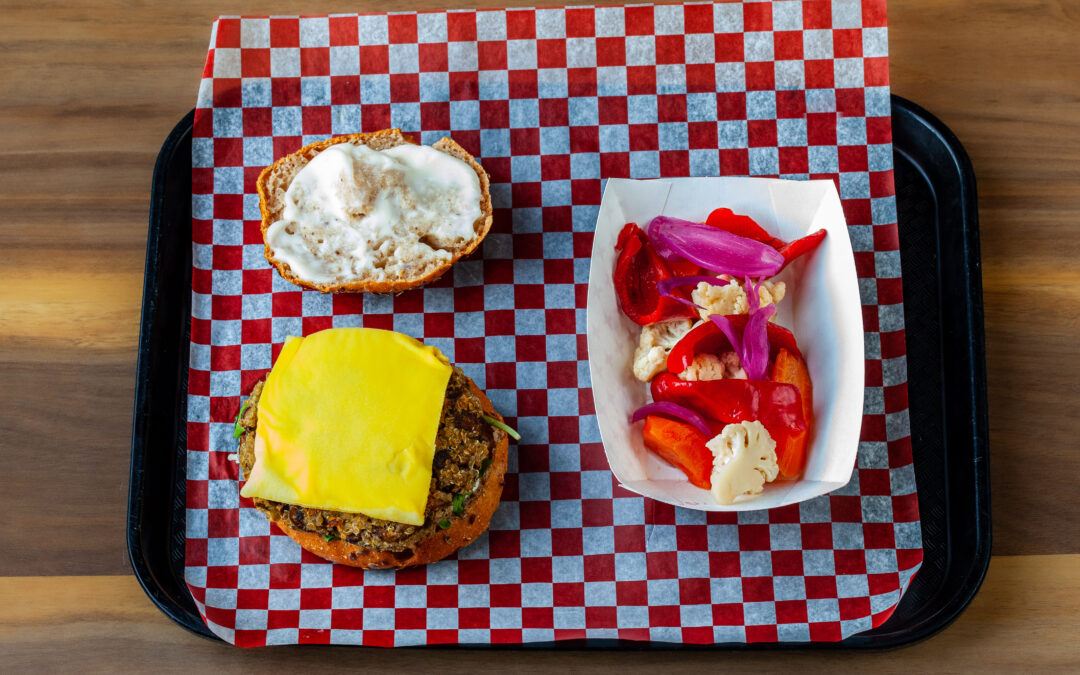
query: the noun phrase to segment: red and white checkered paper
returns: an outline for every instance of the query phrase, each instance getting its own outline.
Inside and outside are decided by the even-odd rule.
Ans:
[[[885,621],[922,561],[922,549],[908,425],[904,331],[893,180],[884,0],[826,1],[437,12],[384,15],[222,19],[215,22],[195,118],[193,146],[193,297],[188,413],[186,582],[210,629],[235,644],[358,643],[370,645],[531,642],[583,638],[616,638],[688,643],[837,640]],[[857,468],[848,487],[808,503],[765,512],[709,513],[679,509],[619,489],[606,464],[594,412],[585,341],[589,251],[604,178],[690,175],[753,175],[836,179],[850,227],[864,305],[866,368],[865,416]],[[446,561],[407,571],[362,571],[325,562],[301,550],[239,496],[232,422],[244,394],[265,374],[286,336],[356,324],[398,330],[436,345],[480,385],[524,439],[512,449],[503,500],[487,534]],[[447,133],[480,159],[491,176],[495,222],[479,253],[457,264],[438,284],[396,296],[320,295],[285,283],[263,259],[255,178],[275,158],[328,136],[397,126],[430,144]]]

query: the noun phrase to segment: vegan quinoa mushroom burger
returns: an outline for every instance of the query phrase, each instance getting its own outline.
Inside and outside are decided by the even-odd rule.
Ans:
[[[486,530],[501,498],[507,461],[510,430],[487,397],[459,368],[451,366],[438,350],[398,333],[362,327],[324,330],[304,338],[289,338],[270,374],[254,386],[235,423],[239,442],[238,460],[245,480],[241,493],[301,547],[329,561],[367,569],[408,567],[438,561],[475,540]]]

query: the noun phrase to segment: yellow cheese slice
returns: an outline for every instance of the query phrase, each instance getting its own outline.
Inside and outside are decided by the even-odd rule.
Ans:
[[[287,340],[267,378],[259,402],[253,468],[240,494],[289,504],[363,514],[376,518],[422,526],[432,473],[435,441],[451,367],[439,350],[400,333],[368,328],[335,328]]]

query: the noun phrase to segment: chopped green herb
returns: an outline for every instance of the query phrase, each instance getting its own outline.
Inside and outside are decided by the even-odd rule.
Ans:
[[[480,466],[479,472],[481,476],[483,476],[492,463],[492,459],[490,457],[483,460]]]
[[[451,524],[449,519],[441,519],[437,524],[440,529],[448,529]]]
[[[517,441],[521,440],[520,434],[514,429],[502,422],[486,414],[481,417],[488,424],[504,431]]]
[[[472,494],[471,492],[464,494],[458,494],[454,496],[452,507],[454,513],[461,516],[464,512],[464,503],[467,497]]]
[[[340,538],[334,535],[324,534],[322,535],[325,541],[329,543],[330,542],[335,541],[339,539]]]
[[[246,409],[249,405],[249,401],[245,401],[241,406],[234,422],[234,426],[233,439],[237,438],[244,433],[244,429],[240,423],[240,419]]]

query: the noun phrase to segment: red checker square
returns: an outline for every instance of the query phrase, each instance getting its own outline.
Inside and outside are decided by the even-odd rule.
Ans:
[[[567,37],[591,37],[595,35],[594,9],[590,8],[566,8],[565,13],[565,24]]]
[[[661,123],[670,122],[685,122],[687,118],[686,96],[679,94],[662,94],[657,96],[658,121]]]
[[[631,151],[651,151],[655,150],[659,147],[658,140],[658,128],[656,124],[631,124],[628,129],[629,133],[629,146]]]
[[[547,399],[547,394],[546,390],[532,389],[522,389],[517,391],[518,416],[545,416],[548,414]]]
[[[807,136],[809,145],[824,145],[828,146],[837,144],[837,119],[835,113],[811,113],[807,115]]]
[[[275,48],[300,47],[299,32],[299,20],[296,18],[270,18],[270,46]]]
[[[856,597],[854,598],[841,598],[838,600],[839,606],[839,611],[841,620],[850,620],[864,617],[870,615],[870,602],[868,597]]]
[[[719,63],[736,63],[744,61],[744,46],[743,35],[740,33],[725,33],[715,35],[715,60]]]
[[[243,128],[243,134],[248,137],[253,136],[268,136],[272,134],[272,120],[271,109],[267,108],[244,108],[242,112]]]
[[[429,585],[427,588],[427,606],[431,608],[452,608],[457,606],[458,600],[458,590],[457,586],[449,585]]]
[[[835,91],[837,111],[843,116],[856,117],[863,117],[865,114],[865,96],[863,88],[842,88]]]
[[[592,233],[586,233],[573,233],[573,255],[575,258],[584,257],[589,257],[592,244]],[[587,340],[583,340],[584,336],[578,336],[578,358],[585,358],[587,345]]]
[[[507,70],[507,45],[505,41],[480,41],[477,46],[478,62],[478,70]]]
[[[406,630],[411,629],[416,630],[426,628],[426,610],[422,608],[397,608],[395,611],[395,628],[398,630]]]
[[[426,631],[427,643],[432,645],[449,644],[454,644],[458,642],[458,631],[450,629],[431,629]]]
[[[535,26],[535,10],[527,9],[525,10],[510,10],[506,12],[506,32],[508,40],[531,39],[536,37]]]
[[[801,550],[776,550],[771,552],[772,571],[774,576],[801,576],[803,573],[803,559]]]
[[[517,335],[515,339],[515,350],[518,361],[544,361],[546,350],[546,335]],[[521,309],[528,308],[530,302],[522,302],[522,300],[532,300],[524,295],[518,296],[516,291],[524,286],[516,286],[515,293],[516,308]],[[542,295],[542,287],[529,285],[525,287],[537,288]],[[536,399],[528,399],[531,404]],[[541,299],[540,307],[543,304]],[[541,393],[546,393],[541,389]]]
[[[521,607],[521,586],[518,584],[490,584],[490,603],[492,607]]]
[[[361,122],[362,131],[369,133],[390,127],[391,113],[391,106],[388,104],[365,104],[364,111]]]
[[[629,161],[629,152],[624,153],[601,153],[601,174],[603,178],[611,178],[615,177],[626,178],[630,178]]]
[[[523,455],[519,461],[519,472],[524,473],[547,473],[550,469],[550,463],[546,452],[540,451],[528,453],[528,456]]]
[[[689,64],[685,65],[686,87],[688,93],[710,93],[714,91],[716,87],[715,78],[715,66],[712,64]]]
[[[740,576],[742,572],[742,565],[740,562],[738,551],[710,551],[708,554],[708,575],[715,578],[727,578]]]
[[[647,552],[646,557],[647,577],[651,579],[655,579],[678,578],[678,564],[676,551],[666,551],[664,552]]]
[[[552,580],[552,565],[551,558],[547,557],[527,557],[521,559],[521,571],[522,583],[550,583]]]
[[[577,528],[557,528],[552,530],[551,536],[552,542],[552,551],[553,555],[566,556],[581,556],[583,552],[583,547],[582,530]]]
[[[214,162],[216,167],[229,166],[243,166],[243,138],[215,138],[213,142]],[[215,195],[215,216],[219,218],[226,217],[233,217],[239,219],[242,215],[242,205],[238,216],[224,216],[216,208],[222,196],[238,200],[242,199],[240,195]]]
[[[211,371],[217,371],[235,370],[240,369],[241,351],[240,345],[212,345],[210,350],[211,362]]]
[[[187,564],[192,566],[199,565],[206,565],[207,561],[207,539],[200,539],[188,538],[185,543],[185,559]],[[190,500],[187,505],[192,508]]]
[[[580,463],[582,471],[597,470],[609,470],[609,467],[602,443],[581,443],[581,450]],[[642,535],[644,531],[642,527],[641,531]]]
[[[395,601],[395,586],[366,586],[364,590],[363,602],[365,607],[372,608],[390,608],[394,607]]]
[[[681,578],[679,581],[679,598],[680,604],[686,605],[695,604],[709,604],[711,600],[710,580],[707,578]]]
[[[309,335],[313,333],[333,327],[333,320],[331,316],[311,316],[302,318],[302,331],[304,335]]]
[[[579,607],[584,606],[584,583],[553,583],[553,592],[554,606],[559,607]]]
[[[451,100],[477,100],[479,97],[479,77],[477,72],[473,71],[469,72],[450,72],[448,75]]]
[[[538,75],[536,70],[512,70],[508,72],[509,96],[513,99],[533,99],[538,97]]]
[[[523,628],[529,628],[550,629],[554,627],[553,612],[553,608],[537,607],[527,607],[522,609],[522,620]]]
[[[541,158],[541,177],[543,181],[556,180],[569,180],[571,172],[570,155],[543,155]]]
[[[774,52],[774,59],[778,61],[783,60],[802,60],[804,52],[803,47],[803,33],[800,31],[778,31],[773,34]]]
[[[302,121],[304,133],[308,135],[327,134],[331,133],[331,108],[328,106],[306,106],[302,108]]]
[[[243,537],[239,551],[238,560],[240,564],[262,564],[269,559],[270,536],[247,536]]]
[[[776,625],[769,625],[767,626],[747,626],[745,630],[747,643],[769,643],[778,641],[778,631]]]
[[[611,500],[603,499],[582,499],[582,525],[585,527],[609,526],[613,524],[613,508]]]
[[[566,41],[563,39],[541,39],[536,41],[537,59],[537,68],[565,68],[567,63],[566,56]]]
[[[268,603],[269,593],[268,589],[237,589],[237,598],[236,609],[267,609]]]
[[[498,363],[486,363],[486,375],[487,387],[490,389],[512,389],[516,388],[516,364],[511,362],[502,362]]]
[[[580,472],[552,472],[550,481],[551,499],[561,499],[580,500],[582,495],[581,488],[581,481]]]
[[[545,259],[543,265],[544,279],[545,283],[552,284],[564,284],[573,283],[574,277],[573,261],[569,259]]]
[[[615,553],[639,553],[645,550],[645,525],[616,525],[613,534],[613,539],[615,539]],[[608,468],[607,459],[604,462],[604,469]],[[583,463],[581,468],[584,469]]]
[[[876,57],[872,58],[865,58],[863,62],[864,80],[865,86],[887,86],[889,83],[889,78],[888,61],[887,57]]]
[[[363,639],[363,646],[392,647],[394,643],[394,633],[390,630],[378,630],[370,629],[364,632]]]
[[[231,625],[235,625],[235,610],[231,609],[226,609],[210,606],[205,606],[205,613],[208,620],[223,626]]]
[[[547,379],[549,388],[572,388],[577,386],[577,361],[552,361],[547,364]]]
[[[675,511],[674,506],[668,504],[657,502],[647,502],[647,509],[645,518],[647,523],[654,524],[660,524],[675,525]]]
[[[872,27],[885,27],[887,14],[886,7],[886,3],[875,0],[862,0],[861,5],[861,11],[862,25],[867,28]]]
[[[195,167],[192,171],[192,190],[194,194],[213,194],[213,169]],[[209,228],[212,222],[205,220],[195,219],[195,223],[202,224]],[[197,243],[211,243],[209,239]]]
[[[805,99],[805,95],[803,91],[796,90],[794,91],[776,91],[777,119],[796,119],[805,117],[806,113]]]
[[[206,588],[235,588],[237,584],[238,574],[238,567],[234,565],[226,566],[208,566],[206,574]]]
[[[355,17],[329,17],[329,42],[331,46],[352,46],[357,44],[358,40],[358,23]]]
[[[584,578],[586,582],[607,582],[615,580],[615,558],[613,554],[604,554],[602,555],[588,555],[584,557]]]
[[[873,228],[874,247],[875,251],[890,251],[899,249],[899,240],[897,228],[893,225],[881,226]],[[879,300],[879,304],[883,304]]]
[[[538,529],[549,528],[551,525],[550,504],[545,501],[526,501],[519,504],[519,515],[520,527],[523,529]]]
[[[773,581],[772,577],[743,577],[742,582],[743,602],[763,602],[774,600]]]
[[[857,146],[838,146],[839,165],[844,172],[864,172],[868,170],[868,163],[867,148],[863,145]]]
[[[241,51],[241,73],[243,77],[270,77],[270,49],[262,49],[248,48]]]
[[[564,98],[559,99],[539,99],[539,116],[540,126],[544,127],[551,126],[569,126],[568,109],[568,101]]]
[[[239,536],[239,527],[238,525],[239,513],[238,509],[208,509],[208,538],[233,538]]]
[[[654,627],[669,627],[681,625],[681,615],[680,606],[649,606],[649,624]]]
[[[574,334],[576,331],[576,317],[573,309],[550,309],[545,311],[545,321],[547,330],[551,334]],[[565,386],[570,387],[576,386],[576,369],[573,383]],[[554,384],[549,380],[549,386],[563,386]]]
[[[355,608],[353,609],[333,609],[331,613],[331,623],[336,629],[359,630],[363,628],[363,608]]]
[[[718,140],[717,124],[713,122],[688,122],[688,137],[690,149],[716,149]]]
[[[898,568],[902,570],[910,570],[923,561],[923,553],[921,548],[909,549],[901,548],[896,550],[898,564]]]
[[[802,546],[806,550],[826,550],[832,548],[832,532],[830,523],[804,523],[800,526]]]
[[[748,3],[743,5],[743,13],[744,31],[769,31],[773,29],[772,14],[772,7],[770,3]]]
[[[767,524],[741,524],[738,529],[740,550],[748,551],[759,550],[769,550],[771,545],[769,527]]]
[[[709,5],[683,5],[684,21],[684,29],[685,33],[713,33],[713,7],[710,3]]]
[[[617,608],[612,606],[605,607],[597,606],[585,606],[586,628],[611,628],[617,626]]]
[[[890,474],[888,469],[859,469],[859,481],[860,493],[864,496],[882,496],[891,494]]]
[[[616,601],[619,606],[640,606],[648,604],[648,586],[646,581],[616,581]]]
[[[683,35],[659,35],[655,37],[655,52],[657,64],[682,64],[685,60],[685,40]]]
[[[777,144],[777,128],[775,120],[752,120],[748,122],[748,139],[750,147],[775,147]]]
[[[477,37],[476,22],[476,16],[475,12],[450,12],[446,14],[448,40],[451,42],[463,42],[475,41]]]
[[[271,97],[272,105],[277,107],[290,106],[297,106],[301,105],[301,91],[299,78],[271,78]]]
[[[331,103],[336,105],[357,103],[361,101],[360,90],[360,81],[358,77],[350,75],[351,76],[331,76],[330,80],[331,88]]]
[[[242,103],[240,83],[240,78],[217,78],[213,80],[213,91],[212,98],[213,106],[218,108],[227,107],[240,107]]]
[[[442,72],[448,70],[448,53],[447,44],[442,42],[436,43],[428,43],[420,44],[418,48],[419,52],[419,70],[422,72]]]
[[[483,338],[457,338],[455,342],[455,361],[461,363],[483,363],[485,360],[485,346]]]
[[[773,62],[770,61],[766,62],[750,62],[745,64],[745,78],[747,89],[757,91],[766,91],[775,89],[775,71]]]
[[[733,626],[742,625],[744,621],[743,611],[743,607],[741,603],[725,603],[713,605],[713,624],[719,626]]]
[[[835,29],[832,31],[833,37],[833,54],[834,58],[853,58],[862,56],[862,33],[861,29]]]
[[[861,522],[862,518],[862,510],[860,497],[855,495],[830,495],[830,502],[832,519],[834,523],[841,523],[846,522],[850,523]],[[878,417],[882,418],[885,416],[871,416],[869,415],[865,417]]]
[[[486,129],[505,128],[509,127],[509,101],[504,99],[502,100],[485,100],[479,102],[479,107],[480,127]]]
[[[302,145],[302,138],[299,136],[275,136],[273,139],[273,152],[275,157],[281,157],[292,153],[299,149]]]
[[[626,64],[625,55],[625,39],[622,37],[601,37],[595,39],[596,47],[595,45],[597,67],[623,66]]]
[[[897,331],[881,333],[881,350],[883,359],[896,358],[903,355],[906,347],[905,342],[905,331],[901,330]]]
[[[300,609],[331,609],[332,605],[332,588],[300,588]]]
[[[270,564],[270,570],[269,589],[298,588],[300,583],[301,568],[300,564],[286,563]]]
[[[220,48],[239,48],[241,45],[241,23],[239,19],[235,18],[220,18],[218,22],[215,47]]]
[[[587,301],[588,289],[587,284],[580,283],[575,285],[574,289],[575,293],[575,307],[579,309],[584,309],[587,305]],[[583,412],[580,414],[588,414]]]
[[[300,48],[300,54],[301,76],[326,76],[330,74],[329,57],[329,47],[312,47],[310,48]]]
[[[865,376],[865,386],[882,386],[883,376],[881,360],[871,360],[866,360]],[[866,330],[876,330],[876,320],[877,306],[869,308],[874,311],[875,327],[872,329],[867,326]],[[866,326],[865,313],[864,314],[864,326]]]
[[[627,6],[624,10],[625,31],[627,35],[652,35],[654,31],[653,8],[650,6]]]
[[[745,120],[747,115],[746,108],[746,96],[745,92],[722,92],[717,94],[717,119],[721,121],[730,121]]]
[[[704,525],[677,525],[676,530],[677,549],[684,551],[708,551],[708,540],[707,527]]]
[[[828,59],[822,59],[818,60],[808,60],[804,62],[804,79],[806,88],[810,89],[817,88],[832,88],[834,85],[834,70],[833,61]]]
[[[627,102],[625,97],[617,96],[612,96],[608,97],[599,97],[597,103],[598,103],[599,123],[603,125],[616,125],[627,124],[628,120]]]
[[[785,601],[775,601],[775,608],[777,623],[783,624],[798,623],[805,623],[808,621],[807,608],[807,603],[802,600],[787,600]]]
[[[448,313],[428,313],[424,314],[424,334],[426,338],[437,337],[454,337],[454,314]]]
[[[870,191],[871,198],[880,198],[892,196],[895,192],[894,177],[893,170],[887,171],[873,171],[869,172]],[[872,120],[868,120],[868,133],[869,131],[869,122]],[[890,139],[883,142],[889,142]]]
[[[837,597],[837,593],[836,576],[806,576],[804,579],[807,599],[828,599]]]
[[[628,94],[633,95],[647,95],[656,93],[656,83],[657,79],[655,66],[631,66],[627,68],[627,80]]]
[[[417,19],[415,14],[392,14],[388,16],[388,32],[390,44],[416,43],[418,39],[417,34]]]
[[[808,151],[806,147],[778,147],[779,163],[779,174],[804,174],[809,172],[808,157]]]
[[[392,102],[415,102],[419,101],[419,78],[418,74],[394,74],[390,76],[390,91]]]
[[[421,114],[421,128],[424,130],[433,130],[440,131],[449,129],[451,126],[450,111],[450,103],[445,102],[424,102],[420,104]]]
[[[682,627],[681,632],[684,643],[695,644],[709,644],[713,643],[713,628],[710,626],[695,626],[693,627]]]
[[[876,277],[876,263],[873,251],[858,251],[853,253],[858,277],[872,279]],[[863,329],[867,331],[876,330],[876,306],[864,307],[864,321],[868,309],[873,310],[875,314],[875,328],[871,329],[865,325]]]
[[[423,312],[423,293],[404,293],[394,296],[394,313],[419,313]]]
[[[486,608],[460,608],[458,611],[458,625],[460,629],[486,629],[490,626],[489,617],[489,610]]]
[[[816,642],[836,642],[842,639],[842,631],[840,622],[825,622],[821,623],[809,623],[810,639]]]
[[[242,300],[241,296],[225,295],[216,295],[211,297],[211,315],[213,320],[233,320],[240,319],[242,311]]]
[[[868,549],[887,549],[895,547],[895,538],[894,525],[891,523],[863,523],[864,546]]]
[[[195,370],[190,371],[188,384],[189,394],[201,396],[207,396],[209,393],[209,371]],[[200,322],[200,324],[209,324],[209,322]],[[189,431],[189,436],[193,435]]]
[[[916,493],[896,496],[892,497],[892,509],[894,522],[916,522],[919,518],[918,502]]]
[[[358,46],[359,54],[360,72],[363,74],[384,74],[388,72],[389,68],[389,51],[387,45],[373,45],[369,46]]]
[[[830,28],[832,24],[831,9],[831,4],[830,0],[807,0],[802,4],[803,16],[803,29],[819,29]]]
[[[458,584],[487,584],[489,580],[489,566],[487,560],[458,560]]]
[[[279,292],[272,295],[272,316],[277,317],[298,317],[302,315],[302,292]]]
[[[516,182],[511,184],[511,196],[513,205],[518,208],[539,207],[542,205],[542,183],[538,182]],[[542,257],[542,249],[538,248],[530,248],[524,256],[518,257],[537,258]],[[515,149],[514,154],[527,154],[525,153],[520,153]]]
[[[907,436],[887,443],[888,456],[888,460],[891,467],[897,467],[906,465],[912,461],[911,448],[911,436]]]
[[[885,410],[887,414],[897,413],[908,408],[908,392],[906,383],[887,387],[884,388],[884,396]]]

